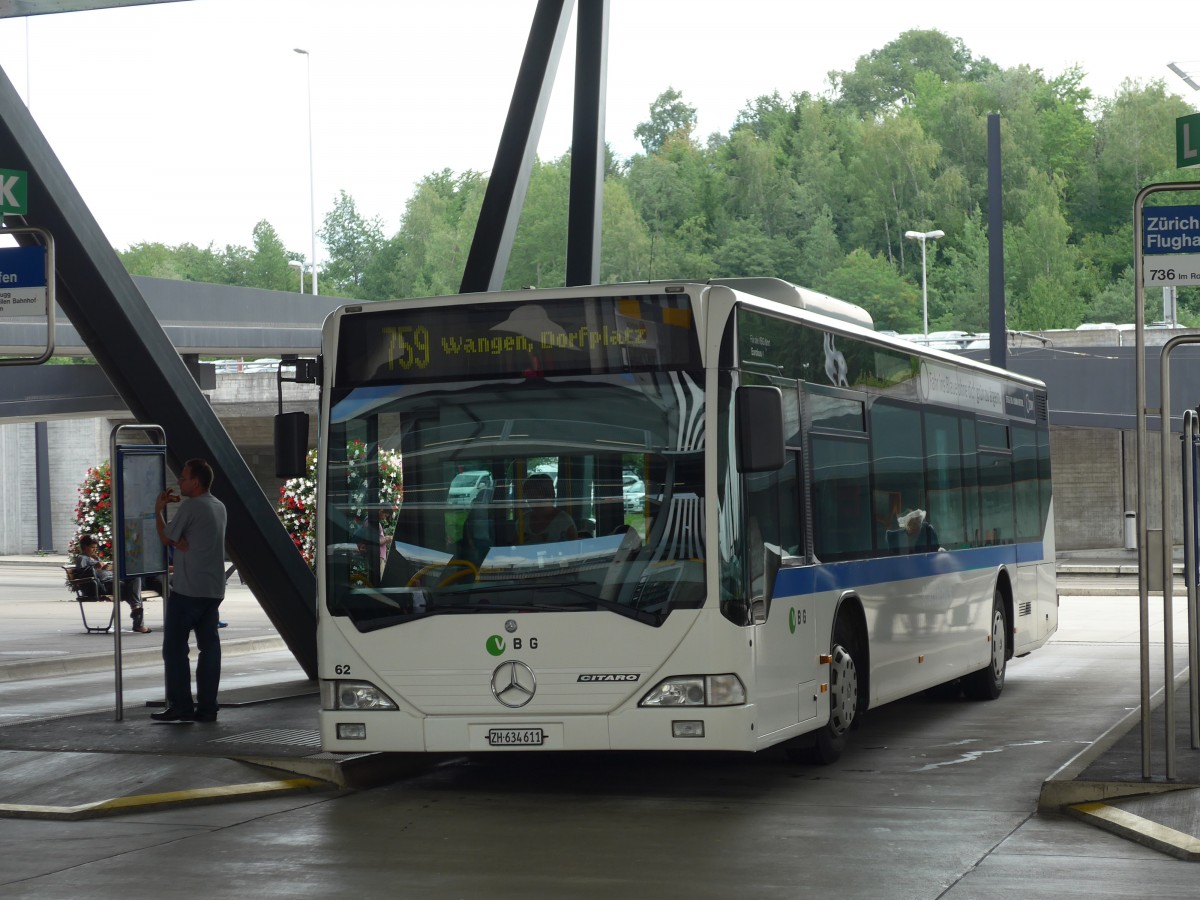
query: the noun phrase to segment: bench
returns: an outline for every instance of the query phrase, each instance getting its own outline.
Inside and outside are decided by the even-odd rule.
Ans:
[[[78,603],[83,624],[87,633],[111,633],[115,616],[115,609],[107,607],[109,614],[107,624],[102,626],[90,624],[85,604],[98,602],[111,603],[114,596],[103,592],[99,579],[93,574],[88,573],[71,564],[61,565],[64,572],[66,589],[71,592]],[[143,589],[140,594],[143,600],[162,597],[158,591]],[[93,606],[93,615],[97,611]]]
[[[78,603],[83,624],[87,633],[108,633],[112,630],[116,609],[112,606],[105,607],[109,613],[107,624],[102,626],[89,623],[86,603],[112,603],[114,596],[102,593],[100,580],[93,574],[88,574],[71,564],[61,566],[64,572],[66,589],[73,594]]]

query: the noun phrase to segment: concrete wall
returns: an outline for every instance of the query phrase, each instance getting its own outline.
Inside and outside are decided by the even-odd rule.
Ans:
[[[1120,547],[1123,543],[1124,483],[1121,432],[1112,430],[1051,427],[1051,459],[1056,528],[1056,547],[1060,550],[1090,549]]]
[[[49,479],[53,547],[38,548],[35,452],[35,425],[30,422],[0,424],[0,531],[0,555],[28,555],[43,549],[66,555],[75,530],[75,509],[79,489],[89,468],[109,459],[112,428],[130,419],[88,418],[51,420],[46,424],[49,449]],[[278,391],[274,373],[222,376],[215,390],[206,394],[273,506],[283,481],[274,477],[273,418],[278,406]],[[316,446],[316,386],[284,384],[285,411],[304,410],[310,413],[310,446]]]
[[[108,458],[111,423],[103,418],[77,420],[56,420],[48,423],[50,503],[53,547],[38,548],[38,535],[35,456],[35,427],[33,423],[0,424],[0,457],[3,461],[0,480],[0,555],[29,554],[41,549],[62,551],[63,555],[74,533],[74,513],[79,488],[89,468]]]

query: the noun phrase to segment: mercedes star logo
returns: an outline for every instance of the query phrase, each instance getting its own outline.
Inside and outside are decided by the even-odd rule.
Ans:
[[[491,689],[493,694],[500,703],[510,708],[522,707],[531,701],[536,690],[536,678],[532,669],[525,663],[518,661],[507,661],[498,666],[494,671],[491,680]]]

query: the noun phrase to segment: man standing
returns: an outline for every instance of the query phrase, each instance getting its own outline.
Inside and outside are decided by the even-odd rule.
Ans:
[[[173,549],[173,571],[164,619],[163,654],[167,707],[150,717],[161,722],[216,722],[218,706],[217,699],[221,662],[218,609],[225,592],[224,545],[227,516],[225,506],[210,493],[213,476],[212,468],[204,459],[188,459],[178,480],[179,494],[188,499],[168,524],[165,515],[166,505],[180,501],[180,496],[167,489],[156,498],[155,510],[158,535],[163,544]],[[198,656],[196,671],[196,700],[193,704],[189,658],[189,634],[195,631]]]

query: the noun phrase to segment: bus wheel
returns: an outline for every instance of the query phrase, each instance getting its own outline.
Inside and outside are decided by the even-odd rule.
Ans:
[[[824,765],[834,763],[842,754],[846,745],[847,733],[854,723],[858,708],[859,680],[855,658],[858,646],[857,634],[844,616],[836,622],[831,654],[829,692],[830,696],[830,717],[826,725],[807,738],[807,744],[794,750],[788,749],[788,757],[801,761]]]
[[[1004,685],[1006,669],[1008,622],[1002,595],[998,590],[994,593],[991,632],[991,660],[986,667],[963,678],[963,688],[967,697],[978,700],[995,700],[1001,695]]]

